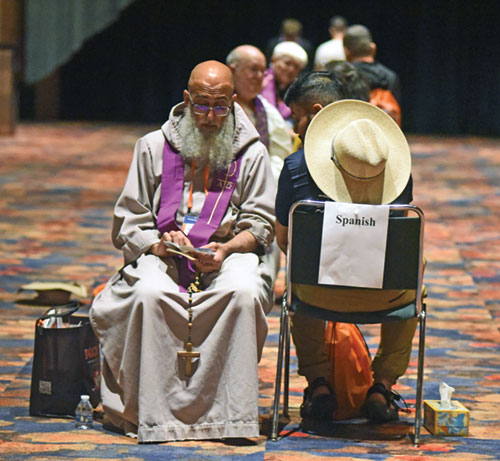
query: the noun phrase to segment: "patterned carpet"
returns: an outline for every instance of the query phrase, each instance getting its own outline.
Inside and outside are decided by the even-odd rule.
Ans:
[[[291,421],[283,428],[281,441],[272,442],[267,439],[277,345],[278,320],[276,308],[269,317],[270,331],[259,370],[260,379],[262,434],[257,440],[186,442],[139,446],[135,441],[111,431],[97,421],[93,430],[76,430],[71,420],[29,417],[28,411],[35,318],[47,308],[23,302],[26,293],[17,294],[19,286],[34,281],[72,281],[82,283],[90,291],[104,281],[121,264],[121,256],[110,244],[110,224],[112,207],[124,182],[135,140],[152,127],[102,124],[59,123],[55,124],[22,124],[14,137],[0,137],[0,459],[64,459],[164,459],[195,460],[205,459],[292,460],[312,459],[424,460],[437,459],[470,460],[500,459],[500,202],[500,139],[410,137],[414,161],[415,203],[423,209],[427,218],[425,252],[428,262],[425,281],[429,290],[425,385],[425,399],[439,399],[438,385],[444,381],[456,389],[454,397],[471,410],[470,437],[436,437],[423,430],[421,447],[413,448],[410,436],[413,415],[405,416],[396,424],[372,425],[361,419],[336,423],[328,434],[316,435],[302,431],[298,411],[305,380],[295,374],[296,364],[292,361],[291,394]],[[414,353],[410,368],[396,388],[411,405],[415,395],[416,358]],[[378,341],[377,327],[364,328],[370,348],[374,354]]]

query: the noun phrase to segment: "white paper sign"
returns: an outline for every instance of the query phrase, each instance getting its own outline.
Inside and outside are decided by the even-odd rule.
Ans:
[[[389,206],[355,204],[334,202],[325,202],[322,241],[318,282],[324,284],[365,287],[366,288],[382,288],[389,213]]]

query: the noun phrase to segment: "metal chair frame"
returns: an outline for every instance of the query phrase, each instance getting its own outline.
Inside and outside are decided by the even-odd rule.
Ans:
[[[323,212],[325,201],[305,200],[294,203],[289,212],[288,245],[286,263],[286,288],[281,308],[279,340],[274,400],[272,411],[272,429],[271,440],[278,441],[278,432],[282,374],[284,366],[283,415],[289,418],[289,382],[290,360],[290,309],[293,305],[292,294],[292,283],[291,279],[293,254],[293,224],[295,211],[300,207],[306,206],[317,211]],[[411,205],[395,205],[389,205],[391,211],[396,211],[416,214],[419,221],[419,234],[418,267],[414,315],[419,320],[419,335],[415,413],[413,442],[415,447],[419,446],[422,421],[424,357],[425,343],[426,305],[422,300],[423,270],[424,266],[423,260],[424,214],[418,207]],[[353,312],[346,315],[315,307],[315,313],[326,320],[334,320],[350,323],[382,323],[389,320],[379,318],[375,320],[366,318],[367,312]],[[387,258],[385,271],[389,270],[387,266]],[[325,315],[323,318],[322,311]]]

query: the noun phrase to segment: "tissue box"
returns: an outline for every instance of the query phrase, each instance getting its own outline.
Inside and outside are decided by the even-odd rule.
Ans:
[[[469,410],[456,400],[451,400],[452,409],[441,409],[441,400],[424,400],[424,425],[432,434],[437,435],[462,436],[468,436],[469,432]]]

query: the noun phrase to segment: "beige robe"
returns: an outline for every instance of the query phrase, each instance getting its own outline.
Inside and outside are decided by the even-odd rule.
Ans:
[[[125,187],[116,205],[113,226],[113,243],[123,251],[126,266],[111,278],[106,287],[96,298],[91,309],[91,321],[101,343],[105,362],[103,373],[102,392],[103,408],[113,423],[142,442],[258,436],[258,378],[257,369],[267,332],[266,314],[272,307],[271,270],[256,253],[232,254],[223,263],[220,272],[203,275],[204,292],[193,294],[193,347],[202,354],[194,364],[194,371],[190,379],[184,374],[186,360],[177,356],[187,339],[188,295],[178,291],[177,270],[172,258],[161,259],[145,252],[161,238],[155,224],[159,206],[163,148],[166,136],[175,148],[181,147],[177,125],[185,110],[182,104],[173,109],[169,119],[160,130],[149,134],[138,141]],[[228,208],[221,224],[214,235],[214,240],[227,241],[242,230],[248,230],[256,237],[262,253],[273,239],[274,185],[267,150],[258,140],[258,134],[239,106],[235,105],[235,134],[233,138],[234,154],[247,147],[242,159],[239,177]],[[186,164],[183,198],[176,217],[180,225],[187,208],[187,197],[191,181],[194,185],[192,214],[198,215],[205,199],[203,169],[196,169],[192,179],[190,166]]]

